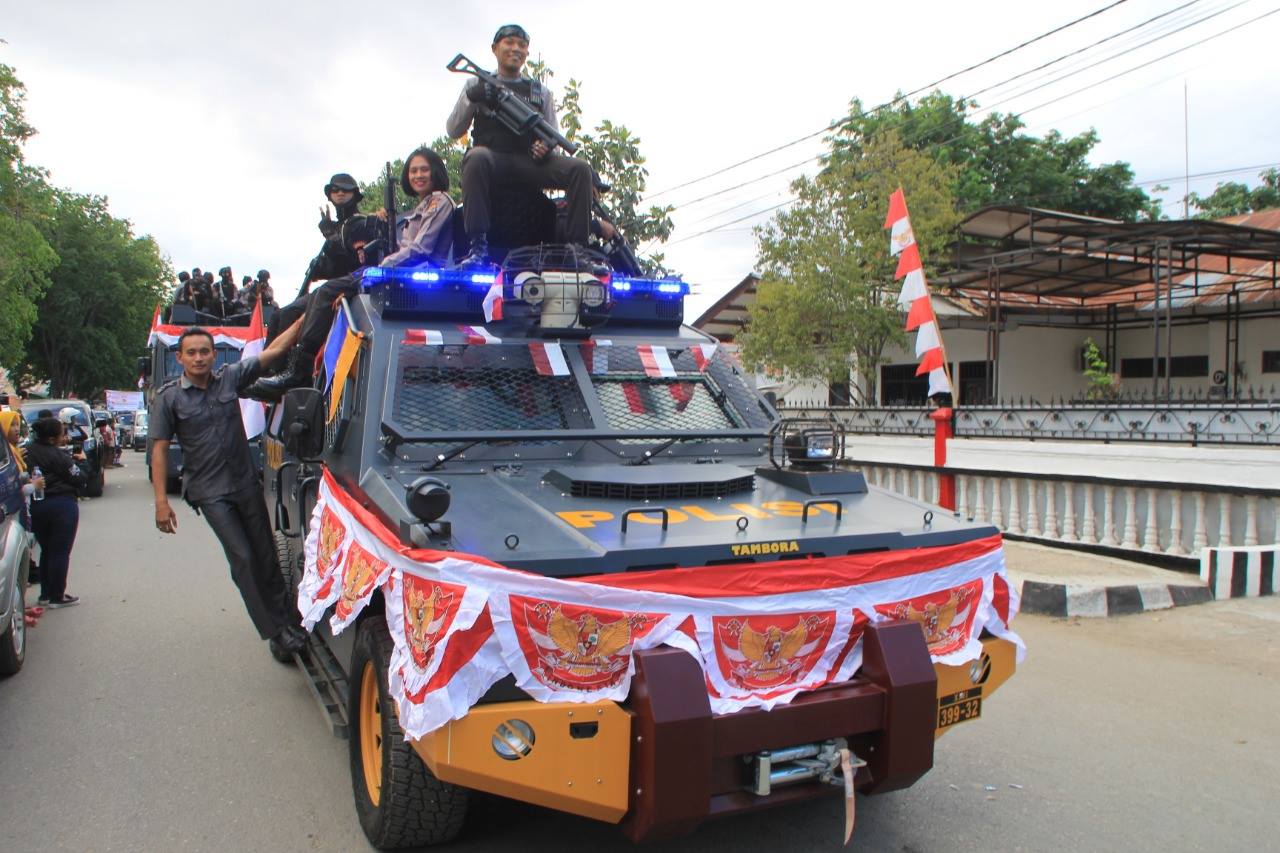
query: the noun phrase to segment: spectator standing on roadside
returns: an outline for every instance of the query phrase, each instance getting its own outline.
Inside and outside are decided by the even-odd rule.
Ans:
[[[61,608],[78,604],[81,599],[66,592],[70,558],[78,527],[79,511],[76,495],[78,490],[86,485],[86,477],[77,464],[86,461],[83,452],[69,456],[62,448],[68,441],[64,424],[53,418],[41,417],[32,425],[35,440],[28,446],[26,462],[31,468],[40,467],[45,480],[44,499],[33,502],[31,511],[33,531],[41,547],[39,571],[41,585],[40,604],[49,608]]]

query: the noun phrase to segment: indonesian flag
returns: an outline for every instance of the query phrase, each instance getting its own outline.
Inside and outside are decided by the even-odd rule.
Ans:
[[[482,303],[486,324],[503,319],[503,296],[503,286],[500,279],[490,287]]]
[[[640,345],[637,349],[647,376],[655,378],[669,378],[678,375],[671,361],[669,353],[666,347],[653,345]]]
[[[242,419],[246,437],[251,439],[263,432],[266,426],[265,413],[265,404],[256,400],[241,398],[240,403]],[[257,301],[248,329],[249,337],[242,349],[242,359],[259,356],[265,347],[266,331],[262,320],[261,301]]]
[[[717,347],[717,343],[710,343],[708,344],[699,344],[694,346],[691,351],[700,372],[705,372],[714,358]]]
[[[952,387],[946,367],[945,353],[924,274],[919,250],[910,221],[903,191],[900,187],[890,197],[889,210],[883,227],[890,230],[890,254],[899,257],[894,279],[904,279],[898,302],[907,313],[905,329],[917,333],[915,351],[920,362],[916,375],[929,375],[929,396],[941,393],[952,393]]]
[[[421,329],[407,329],[401,344],[412,345],[444,345],[444,340],[443,335],[439,330]]]
[[[463,335],[467,344],[473,345],[502,344],[501,338],[491,334],[485,328],[463,325],[458,325],[458,329]]]
[[[537,342],[529,344],[532,360],[539,375],[546,376],[569,376],[570,372],[564,353],[560,345],[555,342]]]

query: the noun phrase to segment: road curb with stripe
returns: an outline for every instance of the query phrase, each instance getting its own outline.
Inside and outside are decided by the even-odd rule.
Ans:
[[[1020,612],[1062,617],[1078,616],[1092,618],[1123,615],[1203,603],[1213,600],[1214,596],[1210,587],[1205,585],[1152,583],[1105,586],[1086,586],[1025,580],[1022,584]]]
[[[1217,599],[1265,596],[1276,594],[1280,585],[1280,544],[1217,548],[1204,548],[1201,553],[1201,563],[1200,576]]]

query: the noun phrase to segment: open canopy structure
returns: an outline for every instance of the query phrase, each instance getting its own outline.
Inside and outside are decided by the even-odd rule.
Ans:
[[[1280,312],[1280,210],[1265,211],[1220,221],[1190,220],[1131,223],[1029,207],[999,205],[982,209],[962,221],[954,248],[954,269],[934,279],[947,294],[986,319],[991,389],[998,388],[999,340],[1003,317],[1018,313],[1024,323],[1106,329],[1106,358],[1111,362],[1118,328],[1148,325],[1153,329],[1153,393],[1159,393],[1161,358],[1171,359],[1173,328],[1181,322],[1226,319],[1227,363],[1238,360],[1240,316]]]

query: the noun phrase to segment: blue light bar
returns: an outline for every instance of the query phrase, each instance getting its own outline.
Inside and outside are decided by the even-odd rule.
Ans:
[[[667,298],[678,298],[688,295],[689,287],[686,282],[675,280],[660,280],[615,278],[610,285],[616,293],[640,295],[641,294],[652,295]]]
[[[414,267],[369,267],[363,271],[363,283],[367,285],[390,282],[397,282],[420,286],[461,285],[483,287],[487,288],[497,282],[497,274],[492,272],[486,273],[463,270],[448,270],[425,266]]]

